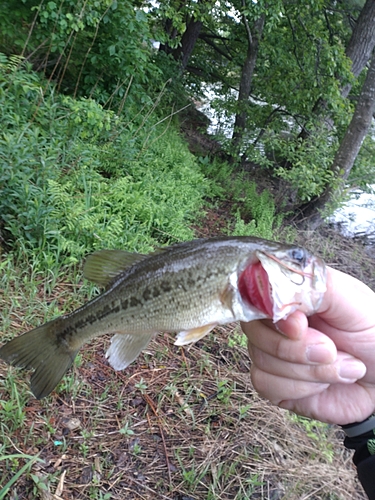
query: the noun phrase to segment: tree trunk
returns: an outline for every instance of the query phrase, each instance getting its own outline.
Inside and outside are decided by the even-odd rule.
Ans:
[[[375,4],[374,0],[367,0],[359,16],[346,50],[346,55],[352,60],[352,66],[351,70],[354,76],[358,77],[369,61],[375,45]],[[346,98],[349,93],[352,86],[348,85],[342,89],[341,95]]]
[[[370,65],[354,114],[343,139],[336,154],[331,168],[335,177],[340,179],[341,185],[340,190],[344,187],[344,183],[347,179],[353,166],[362,144],[370,128],[375,110],[375,51],[374,49]],[[332,198],[334,194],[331,186],[328,186],[322,196],[310,203],[304,212],[306,216],[310,217],[309,223],[312,228],[318,227],[322,222],[321,211]]]
[[[365,67],[369,60],[372,52],[375,46],[375,0],[367,0],[357,20],[351,37],[345,51],[346,55],[352,62],[351,70],[354,76],[358,77]],[[312,113],[316,115],[323,112],[326,107],[326,101],[321,98],[315,103]],[[343,98],[347,97],[351,89],[351,84],[348,84],[341,88],[341,94]],[[309,137],[309,130],[304,126],[298,137],[304,140]],[[332,126],[332,122],[328,119]]]
[[[246,106],[249,98],[256,61],[258,53],[259,43],[262,35],[265,19],[265,15],[264,14],[255,21],[252,34],[246,17],[244,14],[243,19],[248,37],[248,43],[246,59],[242,68],[238,98],[237,102],[239,111],[236,113],[232,139],[232,144],[236,153],[239,149],[244,133],[246,126],[246,119],[247,115]]]
[[[188,23],[185,31],[182,37],[181,41],[181,45],[174,51],[173,56],[177,61],[180,61],[182,71],[185,71],[189,58],[193,51],[195,44],[199,37],[200,32],[203,24],[202,21],[197,21],[193,16]]]
[[[176,48],[172,48],[167,44],[160,45],[160,50],[172,55],[175,60],[181,64],[181,72],[185,70],[196,43],[199,37],[203,24],[201,20],[197,19],[194,15],[190,15],[190,13],[185,11],[184,15],[186,28],[181,38],[181,43]],[[171,19],[167,19],[165,22],[165,30],[172,40],[174,38],[178,35],[177,29],[173,28],[173,23]],[[210,2],[205,2],[202,0],[198,0],[197,3],[203,5],[205,10],[212,8]],[[186,6],[182,1],[177,6],[176,11],[179,12]]]

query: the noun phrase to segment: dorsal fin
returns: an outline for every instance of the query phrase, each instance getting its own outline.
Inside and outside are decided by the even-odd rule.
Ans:
[[[149,255],[135,253],[119,250],[101,250],[89,255],[86,260],[83,271],[84,277],[100,286],[106,287],[128,268],[134,264],[148,257]]]

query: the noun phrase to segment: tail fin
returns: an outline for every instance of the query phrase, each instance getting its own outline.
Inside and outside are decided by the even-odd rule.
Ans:
[[[60,381],[65,373],[72,364],[78,351],[70,351],[66,343],[59,340],[57,335],[60,317],[26,333],[12,340],[0,348],[0,358],[10,364],[23,368],[35,370],[31,377],[31,390],[38,400],[48,395],[56,386]]]

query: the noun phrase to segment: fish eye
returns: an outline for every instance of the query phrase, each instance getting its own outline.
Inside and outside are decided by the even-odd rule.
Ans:
[[[291,259],[301,264],[304,264],[306,260],[306,255],[305,251],[301,248],[296,248],[292,250],[291,249],[290,255]]]

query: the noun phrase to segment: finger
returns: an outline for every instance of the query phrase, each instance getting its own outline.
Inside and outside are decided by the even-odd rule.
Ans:
[[[323,333],[308,327],[298,340],[292,340],[275,331],[273,327],[263,321],[254,321],[249,323],[243,323],[242,327],[248,338],[249,344],[275,357],[289,362],[306,364],[307,363],[330,363],[334,362],[337,356],[337,351],[334,342]]]
[[[375,339],[375,327],[359,332],[348,332],[336,329],[326,324],[324,320],[317,315],[311,319],[311,324],[314,325],[314,328],[323,329],[336,346],[338,350],[343,351],[361,360],[367,367],[366,380],[371,383],[375,383],[375,366],[374,361]]]
[[[279,332],[285,336],[291,339],[295,340],[300,339],[303,334],[306,330],[308,326],[308,323],[306,315],[300,311],[296,311],[287,318],[274,323],[269,319],[261,320],[262,323],[270,328]],[[255,325],[259,323],[261,321],[252,321],[251,323],[240,323],[243,329],[248,328],[249,332],[254,330]],[[246,327],[247,324],[250,326]]]
[[[249,349],[250,356],[253,363],[256,367],[264,372],[286,379],[292,379],[299,381],[311,382],[328,384],[345,383],[352,383],[364,377],[366,370],[366,365],[354,357],[342,352],[338,353],[337,358],[334,363],[326,364],[307,364],[291,363],[272,356],[250,344]]]
[[[338,384],[329,386],[326,390],[317,393],[311,396],[299,399],[289,399],[281,401],[277,404],[282,408],[287,409],[301,415],[305,416],[325,422],[343,425],[364,420],[374,411],[374,394],[359,383],[355,383],[350,385],[344,385]]]
[[[273,403],[273,404],[278,405],[283,401],[293,399],[297,400],[313,396],[320,393],[328,388],[329,384],[318,383],[314,382],[308,382],[281,377],[265,372],[253,365],[251,368],[251,379],[254,387],[259,394]]]
[[[300,339],[302,335],[306,330],[308,326],[308,321],[306,315],[300,311],[296,311],[287,318],[279,321],[275,324],[276,329],[286,336],[291,339],[296,340]]]
[[[329,324],[338,329],[342,329],[346,331],[357,332],[375,326],[375,294],[362,282],[346,274],[327,266],[327,289],[319,309],[319,317],[323,319]],[[364,314],[359,314],[360,310]]]

